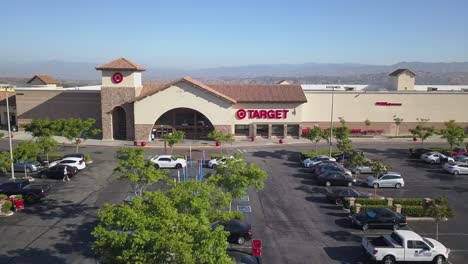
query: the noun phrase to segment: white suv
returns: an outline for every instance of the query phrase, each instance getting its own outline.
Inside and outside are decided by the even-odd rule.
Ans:
[[[228,159],[237,160],[232,156],[225,156],[221,157],[209,160],[208,163],[208,167],[211,168],[216,169],[217,166],[222,164],[223,165],[225,164]]]
[[[174,157],[170,155],[157,155],[149,160],[154,163],[155,163],[155,167],[158,168],[174,168],[178,169],[184,167],[186,167],[187,163],[185,159],[177,158]]]

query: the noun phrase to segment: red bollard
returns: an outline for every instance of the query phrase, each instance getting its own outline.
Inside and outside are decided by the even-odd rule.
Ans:
[[[255,137],[251,137],[251,141],[254,142],[255,141]]]
[[[222,144],[218,141],[216,141],[215,144],[216,147],[218,147]]]
[[[142,147],[144,147],[148,144],[144,141],[142,141],[141,144]]]
[[[138,146],[138,142],[136,141],[134,141],[133,144],[133,146]]]
[[[283,139],[280,139],[279,142],[281,144],[285,143],[284,142]]]

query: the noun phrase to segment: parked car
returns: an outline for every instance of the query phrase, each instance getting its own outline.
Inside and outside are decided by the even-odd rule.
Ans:
[[[355,166],[349,167],[350,171],[353,173],[363,174],[367,174],[372,173],[372,170],[370,166],[368,165],[361,165],[359,166]],[[369,164],[367,163],[372,162],[368,159],[366,159],[366,163]]]
[[[236,159],[232,156],[223,156],[218,158],[209,160],[207,165],[208,165],[209,168],[211,168],[215,169],[218,165],[223,164],[225,164],[228,159]]]
[[[184,167],[186,167],[187,163],[185,159],[180,158],[176,158],[170,155],[157,155],[149,160],[154,163],[155,163],[155,167],[158,168],[174,168],[178,169]]]
[[[454,161],[457,162],[459,162],[468,163],[468,156],[466,155],[458,155],[454,157]]]
[[[228,249],[227,252],[228,255],[233,259],[235,264],[262,264],[261,257],[255,257],[244,252],[239,251],[230,249]]]
[[[75,158],[79,158],[83,160],[85,160],[85,155],[81,153],[70,153],[72,154],[67,154],[62,157],[62,159],[71,157]]]
[[[352,172],[348,169],[345,168],[341,165],[336,163],[334,164],[327,164],[323,166],[316,167],[315,170],[315,174],[318,175],[318,176],[327,172],[341,172],[350,176],[352,176]]]
[[[243,222],[239,220],[233,219],[234,220],[224,221],[218,221],[212,224],[211,227],[213,229],[220,225],[223,226],[225,231],[229,232],[228,241],[231,243],[244,244],[244,243],[252,238],[252,234],[251,225],[247,223]]]
[[[429,152],[433,152],[433,150],[432,149],[424,148],[415,148],[417,149],[410,148],[409,151],[409,157],[412,158],[418,158],[418,160],[421,156],[422,155]]]
[[[468,152],[466,148],[462,147],[457,147],[453,148],[453,149],[451,153],[452,157],[458,156],[460,155],[464,155],[468,154]]]
[[[318,172],[317,168],[319,167],[329,165],[340,166],[342,165],[338,163],[335,161],[325,160],[323,161],[310,166],[309,169],[310,167],[311,172],[315,174],[318,173]],[[317,172],[316,171],[317,169]]]
[[[353,154],[357,153],[363,156],[365,156],[364,152],[353,151],[349,153],[341,153],[333,155],[332,157],[336,159],[337,162],[344,164],[346,164],[349,160]]]
[[[368,198],[372,195],[360,192],[359,192],[351,188],[337,188],[335,189],[327,189],[326,197],[328,201],[329,201],[337,205],[342,205],[345,198]]]
[[[72,177],[77,174],[78,170],[76,167],[71,167],[73,166],[59,164],[59,165],[54,166],[40,172],[40,174],[41,178],[46,177],[57,179],[62,179],[64,176],[64,170],[66,169],[69,177]]]
[[[68,157],[61,159],[50,163],[49,168],[50,168],[57,165],[67,165],[72,167],[76,167],[78,170],[82,170],[86,168],[86,164],[84,160],[84,159],[73,157]]]
[[[387,208],[375,208],[355,214],[350,217],[352,224],[360,227],[364,232],[371,227],[399,229],[402,225],[403,226],[407,225],[406,217],[399,213],[397,213]]]
[[[50,186],[44,185],[30,184],[29,180],[18,179],[16,180],[7,182],[0,185],[0,193],[8,196],[20,194],[24,197],[25,201],[29,203],[36,202],[45,197],[47,193],[50,189]]]
[[[434,263],[441,264],[448,260],[450,252],[450,249],[446,248],[443,244],[434,239],[422,237],[413,231],[405,230],[395,230],[392,234],[380,236],[364,236],[362,239],[361,245],[373,260],[388,264],[394,264],[398,261],[423,261],[427,262],[431,261]]]
[[[397,188],[404,187],[405,183],[404,184],[404,180],[401,175],[401,174],[394,172],[388,172],[380,175],[380,176],[376,178],[370,175],[367,179],[367,185],[371,187],[377,188],[386,187],[392,187]]]
[[[438,152],[429,152],[421,155],[421,159],[426,162],[432,164],[439,164],[447,162],[454,161],[454,159]]]
[[[40,163],[36,161],[15,161],[14,164],[14,171],[17,172],[35,172],[39,170],[42,167]]]
[[[322,162],[323,161],[336,161],[336,159],[328,156],[316,156],[318,157],[303,159],[305,160],[301,161],[303,167],[308,168],[312,166]]]
[[[467,163],[457,162],[448,162],[450,163],[445,163],[443,166],[444,170],[450,173],[455,175],[462,174],[468,174],[468,165]]]
[[[328,186],[337,185],[347,186],[351,186],[354,184],[355,180],[354,178],[344,173],[335,171],[336,172],[330,172],[317,176],[317,180],[319,184],[323,184],[328,187]]]

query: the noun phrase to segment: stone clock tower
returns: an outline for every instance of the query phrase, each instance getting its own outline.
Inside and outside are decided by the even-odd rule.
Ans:
[[[124,58],[120,58],[97,67],[96,70],[102,71],[101,102],[102,128],[103,140],[110,140],[114,139],[125,140],[129,140],[134,139],[134,111],[132,102],[140,93],[142,89],[142,82],[141,73],[146,69]]]

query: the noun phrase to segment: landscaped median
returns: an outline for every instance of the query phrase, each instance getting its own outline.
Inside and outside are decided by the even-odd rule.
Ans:
[[[434,207],[441,208],[445,208],[446,210],[451,212],[451,210],[448,206],[448,202],[446,197],[439,197],[434,199],[426,198],[387,198],[383,199],[369,198],[346,198],[343,204],[344,210],[349,210],[351,214],[355,214],[364,211],[375,208],[388,208],[406,216],[407,220],[434,220],[435,214],[433,209]]]

